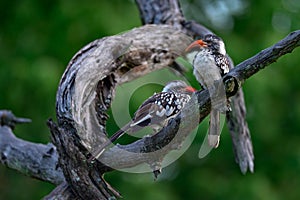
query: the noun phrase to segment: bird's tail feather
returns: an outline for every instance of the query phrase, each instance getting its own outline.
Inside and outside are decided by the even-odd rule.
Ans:
[[[208,141],[209,145],[215,148],[217,148],[219,144],[220,134],[220,112],[218,110],[212,109],[211,113],[210,114],[210,122],[209,126]]]
[[[101,154],[105,151],[108,146],[119,138],[126,133],[126,130],[127,132],[129,128],[129,124],[126,125],[115,133],[108,139],[110,140],[108,140],[103,143],[92,152],[92,156],[88,159],[88,162],[90,162],[100,157]]]

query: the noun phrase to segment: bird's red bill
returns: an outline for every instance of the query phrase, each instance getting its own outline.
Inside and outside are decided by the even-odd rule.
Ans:
[[[189,86],[185,88],[187,89],[185,90],[192,92],[198,91],[196,89],[190,86]]]
[[[190,51],[195,48],[203,47],[207,47],[207,43],[202,40],[197,40],[195,41],[188,46],[185,51],[187,52]]]

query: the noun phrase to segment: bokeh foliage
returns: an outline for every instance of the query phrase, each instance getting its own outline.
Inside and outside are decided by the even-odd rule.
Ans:
[[[204,159],[198,159],[197,154],[205,132],[206,124],[201,124],[196,139],[190,148],[178,161],[166,168],[160,179],[154,183],[152,174],[132,174],[117,172],[106,174],[111,184],[121,191],[125,199],[159,199],[163,200],[200,199],[299,199],[300,171],[300,83],[299,76],[300,50],[296,49],[292,54],[287,55],[247,81],[244,85],[244,89],[248,112],[248,120],[251,131],[255,154],[255,173],[242,175],[234,161],[229,133],[225,127],[222,134],[220,147],[212,152]],[[50,141],[49,132],[45,123],[49,117],[55,118],[55,94],[59,80],[69,60],[82,46],[95,39],[119,33],[141,25],[137,8],[133,1],[123,0],[98,1],[94,0],[79,1],[75,0],[53,1],[24,0],[20,1],[14,0],[6,1],[2,0],[0,6],[0,109],[10,109],[18,116],[31,118],[33,123],[16,127],[15,133],[19,137],[33,142],[46,143]],[[253,0],[181,0],[184,12],[189,19],[194,19],[209,27],[222,37],[226,43],[228,52],[236,63],[240,62],[276,42],[292,31],[300,28],[300,2],[296,0],[267,1]],[[29,178],[0,165],[0,199],[40,199],[55,187],[51,184]],[[135,95],[135,100],[131,100],[130,110],[133,112],[147,95]],[[113,132],[118,129],[111,118],[108,125],[108,131]],[[192,86],[197,86],[197,82],[191,81]],[[157,91],[158,87],[154,85],[152,89]]]

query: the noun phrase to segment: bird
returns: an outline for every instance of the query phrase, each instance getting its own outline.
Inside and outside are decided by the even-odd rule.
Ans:
[[[203,89],[207,89],[210,94],[212,105],[210,116],[210,120],[208,136],[208,142],[211,147],[217,148],[219,144],[220,136],[220,112],[224,113],[230,110],[230,107],[227,100],[224,86],[222,81],[222,77],[229,72],[230,66],[229,60],[226,54],[225,44],[221,38],[213,34],[207,34],[201,39],[195,41],[189,45],[186,49],[186,53],[185,57],[193,66],[193,73],[197,80],[200,84]]]
[[[175,117],[190,99],[192,94],[197,90],[188,85],[182,80],[173,80],[175,81],[168,82],[160,93],[154,93],[154,95],[145,100],[137,110],[134,115],[131,121],[124,126],[118,131],[112,135],[109,139],[98,147],[96,149],[92,154],[88,161],[92,161],[98,158],[106,149],[111,143],[115,141],[119,138],[126,133],[133,134],[138,131],[146,127],[150,126],[156,131],[164,127],[170,119]]]

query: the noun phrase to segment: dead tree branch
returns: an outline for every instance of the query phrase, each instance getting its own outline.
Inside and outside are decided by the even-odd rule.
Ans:
[[[29,142],[18,138],[13,134],[12,129],[16,124],[21,123],[26,123],[30,121],[30,120],[22,118],[18,118],[13,115],[10,111],[2,110],[0,112],[0,162],[9,168],[14,169],[28,176],[52,183],[57,185],[64,181],[64,176],[61,170],[58,166],[58,157],[55,146],[50,143],[46,145]]]
[[[187,21],[182,14],[178,0],[136,0],[137,4],[139,8],[143,24],[168,24],[173,26],[189,35],[194,38],[202,38],[204,35],[214,33],[202,25],[197,23],[194,21]],[[238,92],[236,96],[232,98],[231,102],[232,112],[227,112],[226,116],[226,120],[231,136],[233,143],[233,148],[235,155],[235,160],[239,165],[242,173],[246,173],[248,169],[252,172],[254,171],[254,158],[251,138],[250,133],[246,119],[246,108],[242,88]],[[234,66],[233,62],[231,62],[231,68],[235,67]]]
[[[57,165],[58,160],[55,149],[51,146],[31,143],[17,138],[13,135],[10,129],[6,124],[2,124],[0,130],[0,148],[1,162],[7,166],[27,175],[56,184],[61,184],[64,179],[62,175],[61,170]],[[180,121],[189,117],[190,116],[195,116],[195,112],[200,112],[201,116],[200,121],[209,113],[210,106],[209,97],[206,91],[196,92],[199,109],[200,110],[192,109],[192,105],[187,106],[187,110],[170,122],[168,126],[152,137],[144,138],[134,143],[124,146],[118,146],[108,150],[102,156],[101,160],[103,159],[107,162],[111,162],[119,168],[133,166],[142,162],[145,162],[145,159],[141,157],[136,157],[136,160],[132,159],[126,160],[120,157],[118,153],[115,153],[121,149],[125,149],[134,152],[139,152],[142,150],[145,152],[151,152],[165,146],[178,134],[177,130],[179,124],[184,127],[190,127],[186,122],[180,124]],[[233,95],[245,80],[250,77],[282,56],[290,52],[300,45],[300,31],[295,31],[274,45],[262,51],[256,55],[241,63],[237,67],[230,71],[228,75],[224,77],[227,85],[234,89],[228,90],[228,95]],[[112,169],[98,163],[94,167],[100,172],[104,172],[112,170]],[[20,168],[14,167],[14,163],[24,164]],[[84,161],[85,157],[80,157],[81,161],[85,164],[88,169],[89,167]],[[72,135],[64,135],[73,139],[74,139]],[[69,194],[73,192],[69,189],[69,193],[64,191]],[[61,130],[57,130],[57,133],[61,133]],[[46,159],[48,162],[41,162]],[[28,164],[23,161],[28,160]],[[188,132],[188,129],[182,129]],[[77,165],[76,167],[72,169],[78,169]],[[65,127],[68,123],[63,124]],[[80,154],[80,152],[76,152],[76,154]],[[50,149],[51,154],[48,153]],[[41,175],[46,174],[45,177]],[[167,140],[164,138],[170,138]]]
[[[300,31],[298,30],[293,32],[292,32],[287,36],[283,39],[272,46],[263,50],[254,56],[244,61],[236,66],[230,73],[225,76],[227,77],[231,77],[229,76],[235,77],[238,81],[242,83],[253,75],[259,71],[272,63],[277,61],[280,57],[288,53],[291,53],[294,49],[300,45]]]
[[[86,163],[86,159],[89,155],[89,150],[106,140],[105,125],[107,117],[106,111],[109,107],[114,95],[114,89],[116,85],[133,79],[155,70],[160,69],[172,63],[179,56],[183,54],[185,48],[193,40],[180,31],[175,30],[169,26],[162,26],[149,25],[139,28],[137,28],[123,34],[100,39],[89,44],[73,57],[62,78],[57,93],[57,110],[58,128],[52,122],[50,124],[53,140],[58,149],[60,161],[60,165],[66,177],[66,179],[78,196],[85,199],[109,198],[109,192],[117,193],[113,190],[108,191],[101,189],[110,187],[102,181],[103,168],[99,169],[104,166],[100,163],[90,166]]]
[[[101,162],[91,163],[85,162],[90,155],[89,151],[106,139],[105,125],[107,118],[106,112],[114,96],[114,90],[115,86],[171,64],[178,56],[182,55],[185,48],[192,40],[187,34],[194,36],[206,34],[209,30],[201,28],[197,29],[198,25],[184,21],[177,1],[165,0],[166,4],[173,6],[165,8],[159,3],[153,12],[147,4],[152,13],[158,12],[152,16],[162,13],[160,18],[143,18],[145,23],[149,23],[153,20],[159,23],[170,23],[175,26],[154,25],[137,28],[123,34],[104,38],[92,42],[77,53],[70,62],[61,80],[57,95],[57,115],[58,125],[51,121],[48,122],[52,135],[53,142],[57,148],[59,156],[59,162],[56,150],[53,146],[42,145],[31,143],[15,138],[7,124],[0,124],[0,148],[1,162],[25,174],[60,185],[46,199],[56,198],[67,199],[81,198],[86,199],[105,199],[119,195],[112,187],[103,180],[102,176],[105,172],[113,170],[113,167],[120,168],[134,166],[143,162],[150,163],[156,161],[157,151],[162,158],[169,151],[177,148],[192,129],[196,127],[198,123],[189,123],[195,120],[195,115],[200,123],[210,112],[210,99],[207,90],[196,92],[192,100],[184,110],[163,129],[155,135],[144,138],[128,145],[112,147],[101,156]],[[290,52],[300,45],[300,31],[295,31],[279,42],[236,66],[224,78],[228,97],[236,94],[239,90],[244,81],[285,54]],[[129,156],[124,159],[124,154],[117,153],[124,149],[130,152],[141,154],[150,153],[145,156]],[[19,163],[24,163],[21,169],[13,166],[16,157]],[[175,10],[173,14],[169,15],[166,9]],[[154,1],[136,1],[142,4],[147,2],[158,3]],[[110,163],[109,167],[102,163]],[[47,174],[46,178],[41,174]]]
[[[142,157],[121,157],[125,155],[119,153],[121,148],[131,152],[136,152],[147,153],[152,152],[167,146],[178,133],[179,124],[182,131],[183,137],[178,140],[176,145],[180,145],[180,141],[190,133],[198,124],[191,123],[192,119],[200,114],[199,123],[210,113],[210,99],[207,91],[200,91],[196,93],[196,99],[188,104],[180,115],[179,115],[173,120],[163,129],[158,133],[151,137],[147,137],[139,140],[134,143],[127,145],[119,145],[108,150],[102,155],[101,161],[105,161],[105,163],[114,163],[113,167],[120,168],[132,167],[146,161],[148,156]],[[226,92],[228,97],[233,96],[238,92],[241,86],[246,80],[265,67],[269,65],[285,54],[289,53],[294,49],[300,45],[300,31],[295,31],[279,42],[272,46],[239,64],[236,68],[232,69],[224,78],[225,84],[227,88]],[[199,110],[195,109],[195,100],[199,106]]]
[[[134,59],[136,55],[143,55],[156,54],[153,48],[148,48],[146,43],[140,51],[137,47],[140,41],[136,39],[132,40],[131,35],[136,37],[135,32],[137,31],[139,35],[143,33],[139,31],[145,30],[149,34],[149,27],[152,33],[160,32],[159,37],[163,37],[164,28],[167,34],[171,27],[163,26],[146,26],[127,33],[126,37],[131,38],[124,41],[134,41],[127,52],[122,51],[123,55],[122,62],[114,62],[110,65],[103,65],[108,69],[109,79],[113,81],[108,84],[106,75],[96,73],[96,69],[92,70],[96,77],[102,77],[106,84],[102,84],[101,80],[90,78],[87,81],[82,75],[79,80],[77,75],[81,73],[78,68],[79,65],[83,71],[86,65],[89,70],[93,67],[101,69],[102,65],[92,64],[88,62],[94,62],[98,59],[107,61],[105,54],[100,54],[96,56],[94,52],[98,52],[97,48],[84,55],[84,59],[78,59],[77,56],[73,57],[81,61],[76,63],[72,61],[62,80],[67,82],[61,82],[58,94],[58,102],[64,102],[60,105],[73,105],[70,107],[62,107],[69,113],[58,111],[59,133],[53,132],[54,141],[61,153],[60,157],[66,166],[62,166],[65,175],[71,175],[65,179],[71,182],[73,190],[82,192],[82,188],[86,185],[89,187],[83,191],[91,190],[91,185],[95,183],[96,178],[113,168],[119,168],[134,166],[143,162],[152,163],[180,145],[184,139],[199,123],[190,123],[195,120],[195,116],[199,116],[200,123],[210,112],[210,101],[208,91],[197,92],[194,100],[189,103],[180,115],[170,121],[169,125],[152,137],[147,137],[125,146],[117,146],[105,152],[100,158],[101,163],[98,162],[91,166],[84,162],[89,155],[84,149],[92,148],[93,144],[98,144],[106,138],[103,123],[104,116],[105,112],[96,115],[97,107],[103,108],[103,104],[111,101],[113,99],[107,97],[113,96],[113,88],[118,82],[118,69],[130,61],[134,60],[138,61],[132,68],[141,66],[142,62],[146,64],[151,64],[153,70],[156,69],[152,60],[153,56],[138,56],[138,60]],[[273,46],[240,64],[229,72],[224,78],[228,97],[236,94],[244,81],[286,53],[299,46],[299,39],[300,31],[291,34],[277,44]],[[103,41],[97,41],[98,47],[107,46],[100,43],[107,42],[113,46],[114,37],[111,38],[107,38]],[[85,88],[89,89],[89,94],[84,92],[80,95],[76,97],[76,83],[78,88]],[[95,185],[94,190],[81,198],[96,198],[100,196],[91,196],[99,186]],[[163,48],[180,55],[181,51],[173,50],[172,45]],[[97,85],[95,92],[90,88],[85,87],[85,85]],[[175,45],[176,49],[180,46],[184,49],[186,44]],[[77,166],[78,171],[75,173],[73,168],[68,166]],[[182,41],[191,41],[182,35]],[[118,39],[115,42],[118,48],[122,50],[119,45]],[[85,111],[77,110],[77,107],[86,109]],[[118,60],[120,54],[118,53],[114,59]],[[84,185],[80,184],[82,180],[86,181]],[[124,155],[124,150],[131,153]],[[98,84],[90,82],[98,80]],[[66,83],[72,79],[72,84]],[[103,95],[103,91],[105,91],[108,96]],[[195,105],[199,106],[199,109],[195,109]],[[109,191],[103,198],[107,198]],[[166,45],[170,44],[174,42],[167,42]],[[165,60],[165,55],[160,57]],[[151,66],[143,66],[147,69]],[[171,56],[171,60],[176,57]],[[74,73],[74,69],[79,70]],[[109,103],[104,108],[109,107]],[[92,93],[92,99],[89,99]],[[110,166],[108,169],[107,162]],[[130,73],[130,70],[125,73]],[[66,115],[68,119],[64,118]]]
[[[184,17],[182,13],[180,5],[178,0],[136,0],[136,2],[140,12],[140,16],[142,20],[143,24],[167,24],[172,26],[177,29],[182,31],[194,38],[197,37],[202,37],[207,34],[211,34],[213,32],[202,25],[201,25],[193,21],[187,21]]]

